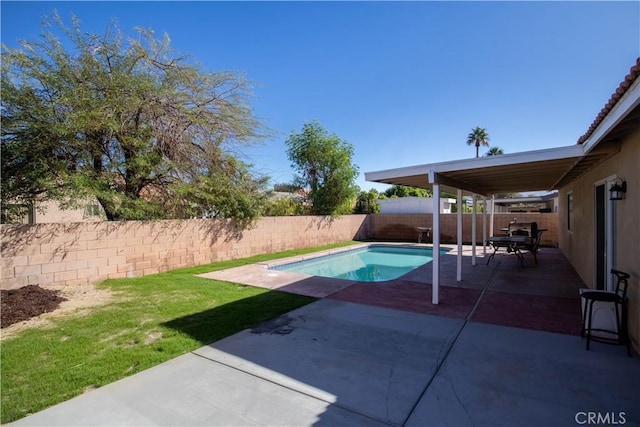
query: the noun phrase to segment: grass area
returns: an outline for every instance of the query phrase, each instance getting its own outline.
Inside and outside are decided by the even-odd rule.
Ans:
[[[111,289],[117,297],[112,303],[92,309],[87,315],[79,317],[62,317],[53,319],[53,327],[30,329],[2,342],[1,356],[1,423],[8,423],[85,392],[141,371],[311,302],[313,298],[196,277],[197,274],[352,244],[357,242],[347,242],[340,244],[271,254],[177,270],[139,278],[103,281],[99,286]]]

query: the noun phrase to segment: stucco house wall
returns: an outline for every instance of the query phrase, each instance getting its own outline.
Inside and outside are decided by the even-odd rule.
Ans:
[[[385,214],[410,214],[433,213],[433,198],[417,197],[401,197],[399,198],[379,199],[376,201],[380,207],[380,213]],[[452,213],[452,205],[457,203],[457,199],[442,198],[440,201],[440,213],[447,214]]]
[[[103,209],[95,198],[85,201],[82,207],[70,209],[62,209],[56,201],[48,201],[40,204],[34,213],[34,223],[59,223],[82,222],[94,222],[107,220]]]
[[[615,201],[615,221],[614,267],[631,275],[628,294],[629,298],[629,332],[635,348],[640,348],[640,240],[640,180],[640,129],[620,142],[620,151],[567,186],[559,189],[559,217],[558,242],[561,249],[587,286],[595,288],[595,184],[613,176],[619,177],[627,181],[627,190],[624,200]],[[568,225],[569,218],[568,197],[570,192],[573,196],[570,231]]]

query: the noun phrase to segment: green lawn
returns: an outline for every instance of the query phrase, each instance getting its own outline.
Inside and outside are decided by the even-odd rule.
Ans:
[[[61,317],[53,320],[53,327],[26,330],[1,343],[1,423],[7,423],[78,395],[148,368],[311,302],[313,298],[196,277],[197,274],[335,247],[344,246],[357,242],[346,242],[341,244],[253,257],[178,270],[132,279],[109,280],[98,285],[113,290],[116,297],[112,303],[92,309],[87,315],[79,317]]]

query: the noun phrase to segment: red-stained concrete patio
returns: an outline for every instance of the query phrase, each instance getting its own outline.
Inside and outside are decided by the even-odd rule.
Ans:
[[[383,282],[358,282],[301,275],[268,269],[271,265],[299,261],[300,257],[275,262],[235,268],[203,275],[207,277],[317,297],[426,314],[431,314],[492,324],[568,334],[579,335],[581,315],[579,289],[586,286],[560,251],[554,248],[540,248],[537,265],[531,254],[525,254],[524,267],[519,264],[514,254],[499,252],[487,266],[486,261],[490,253],[489,248],[485,257],[481,246],[476,248],[476,265],[472,265],[472,251],[470,246],[463,246],[463,268],[462,281],[456,281],[457,247],[448,245],[450,251],[441,257],[440,303],[436,305],[431,304],[431,293],[432,263],[426,264],[395,280]],[[321,253],[333,253],[345,250],[340,249]],[[316,257],[320,254],[308,254],[306,258]]]
[[[446,274],[440,289],[440,305],[431,305],[431,283],[424,283],[432,278],[429,265],[409,274],[416,280],[422,281],[399,280],[375,283],[356,283],[329,296],[329,298],[421,313],[432,314],[500,325],[579,335],[580,331],[580,302],[578,290],[585,285],[558,249],[544,248],[539,253],[537,266],[531,257],[527,255],[525,266],[520,266],[513,254],[496,255],[489,265],[485,265],[485,258],[478,257],[476,266],[471,266],[470,255],[465,260],[463,280],[459,283],[452,279],[451,274]],[[443,256],[442,270],[455,271],[455,255]]]

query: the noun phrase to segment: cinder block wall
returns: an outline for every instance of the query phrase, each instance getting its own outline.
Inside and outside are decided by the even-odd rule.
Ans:
[[[366,215],[350,215],[337,218],[313,216],[271,217],[261,218],[249,229],[237,229],[232,221],[202,220],[170,221],[142,221],[17,225],[1,225],[0,289],[13,289],[32,284],[60,284],[69,285],[89,283],[111,278],[137,277],[178,268],[249,256],[365,238],[369,235]]]
[[[371,214],[369,220],[370,238],[385,240],[417,240],[417,227],[432,227],[433,223],[432,214]],[[558,220],[557,213],[495,213],[494,218],[494,235],[501,234],[500,228],[507,228],[510,221],[517,217],[517,222],[537,222],[539,228],[548,230],[542,234],[541,244],[549,246],[557,246],[558,238]],[[457,214],[440,214],[441,243],[457,243]],[[463,242],[471,242],[472,230],[472,214],[463,214]],[[476,237],[478,243],[482,243],[483,229],[483,221],[482,214],[477,214]],[[488,237],[490,233],[490,215],[486,215],[486,228]]]
[[[137,277],[178,268],[293,249],[311,247],[351,240],[369,239],[416,241],[418,226],[432,227],[432,214],[375,214],[371,215],[350,215],[337,218],[313,216],[277,217],[260,218],[250,229],[237,229],[232,221],[202,220],[170,221],[140,221],[19,225],[15,226],[1,225],[0,289],[13,289],[32,284],[59,284],[70,285],[96,282],[110,278]],[[546,228],[542,244],[557,246],[557,213],[517,214],[518,222],[536,221],[540,228]],[[456,214],[441,214],[441,242],[456,243]],[[506,227],[515,214],[495,214],[495,233]],[[463,215],[463,241],[471,242],[471,215]],[[478,215],[477,242],[482,243],[482,216]]]

